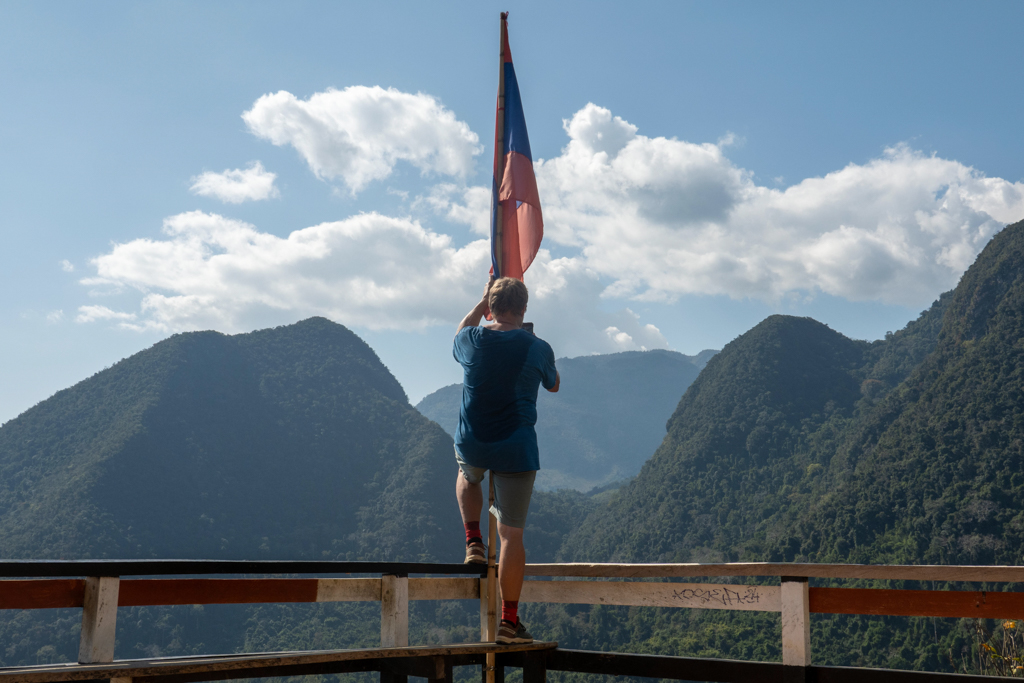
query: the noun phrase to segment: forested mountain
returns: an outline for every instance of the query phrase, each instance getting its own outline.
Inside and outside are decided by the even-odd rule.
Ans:
[[[571,488],[582,491],[634,476],[665,436],[665,424],[686,389],[716,352],[709,349],[691,357],[667,349],[558,359],[556,364],[561,376],[561,388],[557,394],[539,391],[537,432],[542,467],[537,480],[538,488],[548,490]],[[426,396],[416,407],[454,437],[462,396],[462,384],[453,384]]]
[[[695,559],[1018,563],[1024,546],[1024,348],[1024,222],[997,234],[952,293],[945,295],[908,328],[875,343],[852,341],[813,320],[772,316],[725,347],[689,389],[670,420],[667,437],[640,474],[607,509],[594,514],[562,550],[574,559],[685,560]]]
[[[105,558],[348,559],[462,561],[462,528],[453,492],[455,471],[451,438],[409,405],[403,389],[366,344],[346,328],[318,317],[292,325],[233,336],[204,332],[177,334],[50,398],[0,427],[0,552],[4,558]],[[375,605],[326,605],[127,608],[118,619],[118,657],[129,657],[301,647],[342,647],[376,642],[379,610]],[[0,611],[0,666],[72,660],[77,649],[79,610]],[[465,639],[457,624],[449,624],[450,639]]]
[[[232,336],[211,332],[178,334],[46,400],[0,427],[0,553],[7,558],[146,557],[274,558],[402,558],[460,556],[458,511],[450,491],[454,473],[450,438],[410,406],[402,388],[369,347],[346,328],[318,317],[289,326]]]
[[[810,319],[772,316],[725,347],[708,365],[681,400],[669,423],[666,438],[637,477],[568,534],[559,555],[565,560],[622,561],[789,561],[893,563],[1021,563],[1024,544],[1024,231],[1024,222],[1004,228],[986,247],[958,285],[903,330],[871,344],[851,340]],[[768,616],[601,610],[599,626],[592,611],[575,617],[577,631],[593,639],[599,632],[616,634],[605,645],[638,651],[702,652],[708,655],[777,657],[777,619]],[[814,616],[815,655],[819,662],[949,670],[951,652],[958,659],[969,629],[950,620]]]

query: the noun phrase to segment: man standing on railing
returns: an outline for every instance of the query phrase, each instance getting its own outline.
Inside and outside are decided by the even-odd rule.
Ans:
[[[528,643],[534,640],[518,618],[518,603],[525,571],[524,527],[539,460],[535,425],[537,417],[536,402],[539,384],[552,393],[558,391],[559,379],[551,346],[523,327],[529,293],[524,283],[514,278],[490,279],[481,300],[459,324],[454,342],[454,357],[464,368],[463,396],[455,442],[456,457],[459,467],[456,491],[467,538],[466,563],[487,563],[487,553],[479,527],[483,499],[482,482],[487,471],[493,471],[495,487],[494,513],[501,542],[499,577],[502,598],[502,617],[495,640],[502,643]],[[480,321],[489,309],[495,322],[481,327]]]

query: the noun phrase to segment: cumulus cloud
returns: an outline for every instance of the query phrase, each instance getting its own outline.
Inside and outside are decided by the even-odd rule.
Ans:
[[[414,207],[427,206],[437,214],[454,223],[465,224],[476,234],[489,237],[490,229],[491,190],[480,186],[469,187],[448,183],[442,183],[433,187],[427,196],[417,198]]]
[[[731,140],[701,144],[639,134],[637,127],[590,103],[563,124],[571,140],[558,157],[536,164],[544,208],[547,237],[563,245],[579,247],[589,267],[611,281],[605,296],[667,301],[691,292],[775,301],[788,293],[820,291],[858,301],[871,300],[914,306],[926,304],[942,291],[951,287],[985,244],[1005,223],[1024,217],[1024,184],[988,177],[958,162],[921,154],[902,144],[887,150],[881,157],[779,190],[756,185],[751,173],[733,165],[722,150]]]
[[[135,325],[166,331],[213,328],[234,332],[297,317],[320,314],[348,324],[374,328],[416,328],[460,318],[467,303],[477,297],[482,273],[487,273],[487,242],[477,241],[456,249],[448,236],[435,233],[414,221],[371,213],[297,230],[282,238],[259,230],[253,225],[214,214],[195,211],[169,217],[164,223],[165,239],[139,239],[115,245],[109,253],[92,260],[98,275],[81,281],[86,285],[134,288],[143,294]],[[102,307],[93,306],[80,309],[79,322],[107,319],[130,320]]]
[[[74,271],[75,269],[74,265],[67,259],[63,259],[60,263],[60,266],[63,271],[69,273]]]
[[[58,309],[49,312],[46,316],[47,323],[55,324],[62,321],[64,317],[64,313],[62,309]]]
[[[79,307],[75,322],[84,323],[89,323],[99,321],[131,321],[136,319],[136,315],[132,313],[115,311],[107,307],[100,305],[88,305]]]
[[[602,301],[601,295],[604,285],[598,273],[587,266],[585,259],[578,257],[552,258],[549,250],[541,249],[526,276],[531,296],[527,316],[536,326],[537,333],[553,344],[560,356],[574,356],[632,350],[642,350],[668,347],[668,341],[656,326],[642,323],[639,316],[626,307],[611,307]]]
[[[388,177],[398,161],[407,161],[422,172],[465,177],[472,169],[474,156],[482,151],[478,136],[435,98],[423,93],[411,94],[391,88],[352,86],[342,90],[328,89],[302,101],[286,90],[262,96],[242,116],[252,133],[279,146],[290,145],[300,153],[315,174],[321,179],[339,179],[355,194],[371,182]]]
[[[897,144],[878,158],[780,189],[758,185],[751,172],[733,165],[724,152],[735,140],[727,135],[714,144],[644,136],[636,126],[591,103],[563,123],[569,142],[557,157],[535,163],[544,206],[547,240],[526,277],[531,293],[529,317],[564,356],[668,346],[664,334],[625,306],[630,301],[668,301],[692,293],[774,301],[823,292],[843,298],[922,306],[953,285],[994,233],[1006,223],[1024,218],[1024,184],[986,177],[973,168]],[[141,302],[125,312],[97,305],[79,307],[77,322],[107,322],[130,328],[169,331],[214,328],[232,333],[320,314],[342,323],[374,329],[419,329],[436,324],[455,325],[478,295],[488,270],[489,188],[468,186],[463,181],[439,183],[410,203],[413,210],[426,209],[423,220],[367,213],[299,229],[281,237],[228,217],[193,210],[166,219],[161,237],[119,243],[91,262],[97,273],[82,280],[97,297],[137,290]],[[276,144],[293,144],[320,178],[339,179],[354,192],[389,174],[401,159],[429,173],[465,176],[479,147],[477,137],[433,98],[375,87],[322,92],[303,102],[284,92],[261,97],[244,116],[252,131]],[[468,226],[477,237],[461,245],[428,221],[431,217]]]
[[[222,173],[206,172],[192,178],[193,183],[189,190],[198,195],[215,198],[227,203],[237,204],[252,200],[262,200],[279,196],[279,191],[275,186],[276,174],[265,170],[260,161],[256,161],[246,169],[226,170]]]
[[[138,290],[142,300],[136,312],[117,311],[99,304],[80,307],[77,323],[108,321],[128,329],[166,331],[208,329],[237,332],[320,314],[342,323],[376,329],[420,329],[437,324],[454,325],[478,297],[489,267],[488,240],[475,240],[457,248],[449,237],[429,230],[416,221],[371,213],[297,230],[283,238],[261,231],[251,224],[214,214],[194,211],[167,218],[162,239],[139,239],[115,245],[110,252],[91,261],[98,274],[81,282],[100,291]],[[608,312],[600,303],[601,279],[578,258],[555,258],[542,249],[529,273],[530,316],[563,356],[668,346],[657,327],[642,324],[629,309]],[[607,329],[614,326],[622,333],[611,337]]]

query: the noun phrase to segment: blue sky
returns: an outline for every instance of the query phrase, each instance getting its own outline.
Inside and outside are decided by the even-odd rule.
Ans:
[[[323,314],[351,327],[372,345],[415,399],[460,377],[449,348],[452,329],[483,283],[479,188],[488,185],[496,83],[498,11],[510,10],[510,34],[545,211],[547,252],[527,275],[537,327],[562,356],[660,346],[688,353],[722,346],[773,312],[809,315],[852,337],[874,339],[902,326],[955,281],[996,230],[1024,217],[1024,137],[1021,133],[1024,4],[1018,2],[792,3],[259,3],[7,3],[0,4],[0,229],[4,240],[1,296],[0,423],[56,392],[177,331],[212,328],[235,333]]]

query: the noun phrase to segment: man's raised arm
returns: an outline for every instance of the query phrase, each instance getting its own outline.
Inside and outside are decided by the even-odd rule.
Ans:
[[[474,307],[463,319],[458,326],[456,331],[456,335],[463,329],[467,327],[479,325],[481,320],[488,310],[488,299],[489,291],[494,281],[494,277],[492,275],[486,284],[482,299]]]

